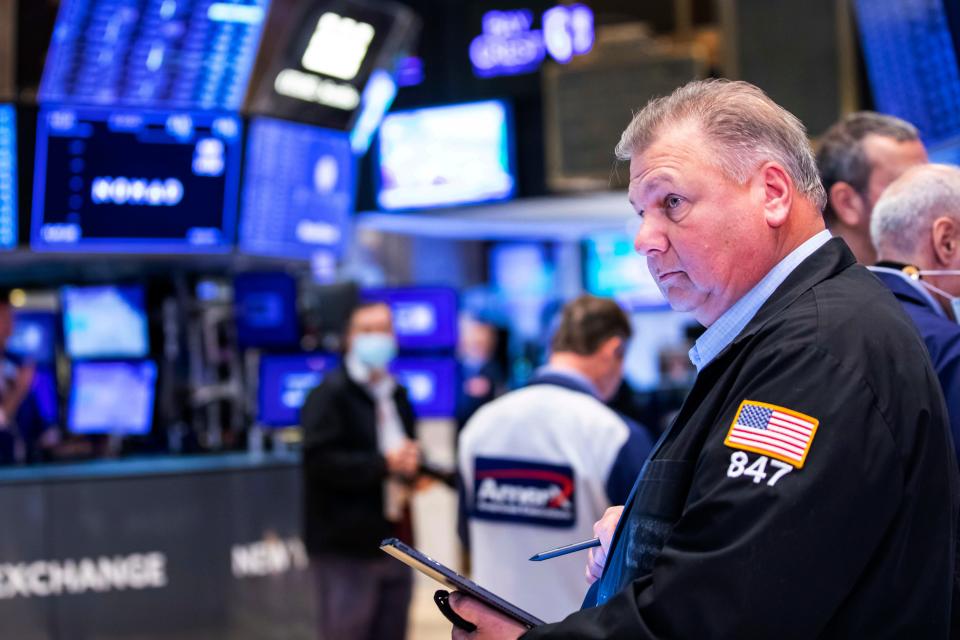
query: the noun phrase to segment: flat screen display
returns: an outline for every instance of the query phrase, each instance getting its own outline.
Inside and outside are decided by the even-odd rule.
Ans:
[[[146,435],[152,428],[157,370],[155,363],[148,361],[117,361],[113,362],[76,362],[73,367],[69,401],[67,426],[69,431],[76,434],[91,434],[106,433],[128,435]]]
[[[451,358],[411,358],[405,357],[394,360],[389,366],[390,371],[406,389],[416,414],[420,418],[440,418],[453,416],[456,402],[457,368],[455,360]]]
[[[295,425],[299,423],[299,413],[309,393],[320,384],[327,373],[338,366],[340,360],[335,356],[320,354],[298,354],[294,355],[261,355],[259,371],[258,422],[263,425],[277,427]]]
[[[594,295],[604,297],[612,297],[631,309],[666,308],[668,304],[656,284],[648,269],[645,256],[638,254],[634,248],[632,239],[625,234],[611,233],[591,236],[585,240],[586,259],[584,263],[586,291]]]
[[[915,125],[928,145],[935,145],[960,134],[960,70],[955,42],[945,8],[953,0],[857,0],[855,4],[857,19],[869,80],[877,110],[903,118]]]
[[[253,113],[309,123],[333,130],[369,132],[376,127],[395,95],[396,85],[389,73],[412,46],[419,22],[412,10],[399,3],[380,0],[274,0],[248,99],[247,110]],[[357,148],[364,147],[358,139]]]
[[[59,399],[57,389],[57,382],[55,372],[50,365],[42,365],[35,370],[33,384],[31,391],[36,401],[36,405],[41,418],[48,424],[57,423],[59,415]]]
[[[18,196],[17,191],[18,178],[17,165],[16,124],[16,111],[14,106],[9,104],[0,104],[0,250],[16,247],[17,239]]]
[[[234,281],[234,297],[238,338],[239,344],[244,347],[296,347],[300,338],[296,303],[297,293],[297,282],[287,273],[249,273],[237,275]]]
[[[348,134],[321,129],[314,126],[260,118],[252,122],[249,131],[242,202],[239,243],[241,251],[259,255],[309,259],[319,248],[339,253],[349,216],[354,208],[355,179],[353,159]]]
[[[48,365],[53,363],[55,359],[58,317],[56,313],[41,311],[26,311],[17,309],[14,313],[14,325],[13,332],[6,346],[8,352],[24,360],[32,361],[40,365]]]
[[[269,4],[267,0],[62,0],[49,49],[39,92],[40,103],[80,104],[181,109],[216,109],[238,111],[245,95]]]
[[[62,294],[65,342],[67,354],[75,359],[100,358],[144,358],[149,352],[148,332],[143,289],[139,287],[98,286],[94,287],[63,287]]]
[[[453,349],[457,344],[458,299],[456,292],[452,289],[441,287],[411,287],[403,288],[368,289],[361,292],[361,298],[366,301],[384,302],[390,306],[398,345],[401,350],[416,350]]]
[[[237,116],[200,113],[180,113],[58,108],[39,111],[31,243],[34,250],[145,253],[228,252],[233,242],[240,163],[240,120]]]
[[[378,155],[379,186],[377,196],[379,206],[385,210],[407,210],[462,205],[508,199],[514,195],[516,185],[512,155],[513,149],[510,114],[506,103],[501,101],[478,102],[389,113],[381,125]]]

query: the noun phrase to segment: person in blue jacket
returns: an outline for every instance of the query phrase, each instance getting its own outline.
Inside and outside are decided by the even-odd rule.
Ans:
[[[960,169],[952,166],[931,164],[916,167],[908,171],[887,188],[876,205],[871,223],[871,236],[878,253],[879,262],[872,270],[893,292],[915,324],[926,344],[946,399],[955,449],[960,460],[960,321]]]

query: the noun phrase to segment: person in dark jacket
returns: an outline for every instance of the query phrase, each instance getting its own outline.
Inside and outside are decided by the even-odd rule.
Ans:
[[[390,308],[382,302],[358,306],[350,316],[343,367],[330,373],[307,397],[301,412],[304,441],[305,542],[315,577],[318,609],[318,633],[320,640],[365,639],[404,639],[412,586],[409,569],[380,552],[379,543],[388,536],[410,540],[408,501],[411,483],[419,467],[419,452],[414,433],[415,416],[405,389],[387,372],[387,365],[397,353]]]
[[[849,113],[820,136],[816,158],[820,174],[828,197],[824,212],[825,221],[831,232],[846,242],[861,264],[872,265],[876,258],[870,235],[870,223],[874,207],[884,189],[908,168],[929,162],[927,153],[918,131],[912,124],[895,116],[868,111]]]
[[[602,545],[589,553],[588,574],[594,582],[581,610],[558,622],[527,631],[462,593],[450,602],[461,616],[479,625],[473,636],[455,629],[454,638],[596,639],[895,638],[947,638],[950,630],[959,484],[943,397],[922,340],[896,300],[855,258],[843,242],[826,232],[821,213],[826,198],[802,124],[749,83],[714,80],[689,83],[639,111],[623,135],[616,154],[630,161],[629,199],[643,221],[634,243],[673,308],[689,311],[707,329],[690,352],[699,373],[687,401],[648,459],[623,510],[611,509],[595,527]]]
[[[960,193],[960,169],[953,166],[930,164],[911,169],[889,186],[877,203],[871,223],[871,233],[880,261],[872,270],[895,295],[918,329],[926,344],[946,398],[955,450],[960,460]]]

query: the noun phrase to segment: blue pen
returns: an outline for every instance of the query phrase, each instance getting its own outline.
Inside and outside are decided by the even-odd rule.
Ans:
[[[590,540],[586,540],[539,553],[529,558],[530,561],[540,561],[549,559],[575,552],[599,546],[602,545],[598,537]]]

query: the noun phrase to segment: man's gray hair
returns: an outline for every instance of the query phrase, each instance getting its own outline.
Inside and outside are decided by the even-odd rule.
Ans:
[[[636,115],[623,133],[614,151],[618,159],[627,160],[644,151],[660,137],[666,127],[691,122],[698,124],[706,135],[716,146],[713,162],[730,178],[741,184],[745,183],[752,172],[765,162],[774,161],[781,165],[793,181],[797,190],[822,211],[826,203],[826,193],[821,183],[805,127],[795,116],[772,101],[761,89],[747,82],[712,79],[691,82],[677,89],[670,95],[653,99]]]
[[[922,242],[928,241],[934,221],[939,217],[948,216],[960,222],[960,168],[939,164],[929,164],[912,167],[886,188],[877,203],[872,214],[870,229],[872,241],[881,259],[912,262]]]
[[[920,140],[918,129],[908,122],[893,116],[867,111],[862,111],[849,114],[829,128],[820,139],[816,158],[824,188],[828,191],[838,182],[846,182],[862,197],[866,197],[872,168],[863,149],[863,139],[870,134],[904,142]],[[831,221],[836,215],[828,201],[824,215]]]

